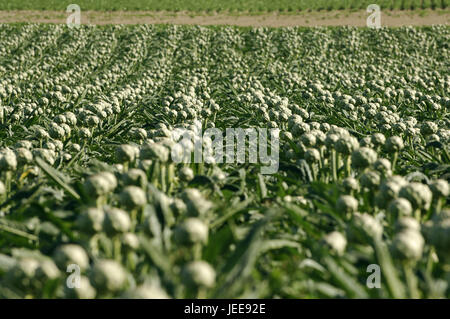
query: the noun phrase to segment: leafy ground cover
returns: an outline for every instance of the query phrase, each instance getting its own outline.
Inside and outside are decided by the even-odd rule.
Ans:
[[[250,28],[146,25],[68,28],[64,25],[0,25],[0,296],[7,298],[209,297],[214,298],[259,297],[305,298],[310,297],[389,298],[448,297],[450,276],[449,143],[449,28],[445,26],[370,29],[346,28]],[[278,173],[261,176],[259,164],[173,163],[170,154],[175,147],[172,132],[183,128],[193,135],[203,128],[280,128],[280,160]],[[382,277],[379,290],[367,287],[368,265],[379,265]],[[81,289],[71,289],[68,281],[76,269],[70,265],[78,266]],[[204,139],[204,148],[212,146]]]

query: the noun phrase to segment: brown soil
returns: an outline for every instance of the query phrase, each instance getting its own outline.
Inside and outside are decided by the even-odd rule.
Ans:
[[[340,26],[344,25],[361,26],[366,26],[366,20],[369,14],[364,11],[353,12],[341,11],[317,12],[304,12],[292,14],[280,14],[276,13],[255,15],[207,14],[194,16],[187,12],[176,13],[160,12],[140,12],[124,11],[106,12],[86,11],[81,13],[81,23],[98,25],[111,24],[158,24],[162,23],[179,24],[212,25],[262,26],[280,27],[285,26]],[[386,26],[449,24],[450,20],[450,10],[421,10],[419,11],[381,11],[381,25]],[[65,23],[69,14],[55,11],[0,11],[0,23],[24,22],[41,23]]]

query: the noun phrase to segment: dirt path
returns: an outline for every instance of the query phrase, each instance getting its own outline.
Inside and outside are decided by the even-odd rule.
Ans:
[[[335,26],[342,25],[365,26],[368,15],[365,11],[351,12],[341,11],[319,12],[304,12],[292,14],[283,14],[237,15],[217,14],[193,16],[185,11],[177,14],[162,12],[137,12],[127,11],[105,12],[87,11],[81,13],[81,23],[98,25],[109,24],[138,24],[147,23],[151,24],[160,23],[183,24],[210,25],[266,26],[280,27],[285,26]],[[381,24],[385,26],[450,24],[450,10],[441,10],[399,11],[382,11]],[[24,22],[43,23],[65,23],[69,14],[63,12],[49,11],[0,11],[0,23]]]

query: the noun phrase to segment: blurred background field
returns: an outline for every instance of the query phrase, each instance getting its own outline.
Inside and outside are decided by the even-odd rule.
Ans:
[[[52,0],[0,0],[0,10],[65,10],[68,5],[72,3],[78,4],[83,10],[106,11],[178,11],[201,12],[245,12],[262,13],[278,11],[279,12],[294,12],[311,10],[315,11],[328,10],[359,10],[364,9],[370,4],[375,3],[385,10],[444,9],[448,7],[448,0],[333,0],[279,0],[275,1],[269,0],[165,0],[116,0],[112,1],[106,0],[74,0],[70,1]]]

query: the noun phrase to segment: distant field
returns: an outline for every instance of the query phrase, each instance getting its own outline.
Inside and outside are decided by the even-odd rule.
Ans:
[[[336,0],[244,0],[141,0],[117,0],[113,1],[103,0],[73,0],[69,1],[53,0],[0,0],[0,10],[64,10],[69,4],[74,3],[78,4],[84,10],[109,11],[123,10],[170,11],[190,11],[194,12],[207,11],[230,11],[265,12],[278,11],[285,12],[309,10],[331,10],[354,9],[361,9],[372,3],[377,3],[382,9],[403,10],[434,8],[447,8],[449,0]]]

